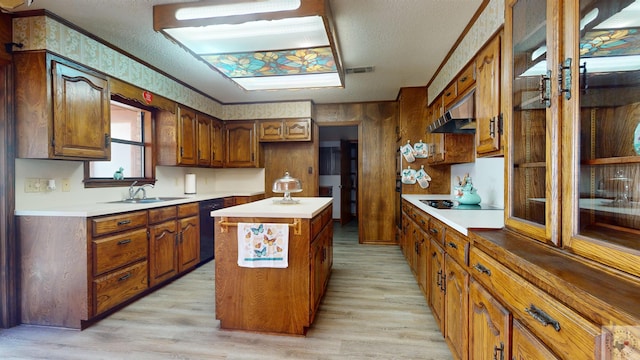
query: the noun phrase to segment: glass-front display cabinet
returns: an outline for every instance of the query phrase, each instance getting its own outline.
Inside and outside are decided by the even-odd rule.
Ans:
[[[507,138],[505,157],[507,183],[505,217],[505,226],[543,242],[560,246],[560,197],[559,190],[561,177],[559,176],[560,130],[559,92],[554,80],[557,76],[559,60],[559,41],[557,37],[559,26],[559,3],[553,0],[507,0],[505,10],[504,55],[502,104]]]
[[[563,246],[573,252],[634,275],[640,276],[640,0],[575,0],[565,2],[563,11],[565,19],[563,66],[559,84],[563,106],[563,194]]]
[[[502,98],[507,144],[505,155],[507,189],[506,194],[505,227],[633,275],[640,276],[640,0],[506,0],[505,9],[503,88]]]

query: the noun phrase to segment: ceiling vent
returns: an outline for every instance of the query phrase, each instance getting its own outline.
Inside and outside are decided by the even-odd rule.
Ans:
[[[345,70],[346,74],[350,74],[369,73],[374,72],[375,68],[374,66],[362,66],[364,67],[360,67],[348,68]]]

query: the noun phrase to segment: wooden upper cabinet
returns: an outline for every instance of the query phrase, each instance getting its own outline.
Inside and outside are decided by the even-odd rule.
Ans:
[[[110,100],[108,80],[105,75],[89,70],[45,52],[14,53],[15,64],[17,157],[24,158],[86,160],[108,160],[110,156]]]
[[[206,116],[201,114],[197,114],[197,165],[207,167],[211,165],[212,150],[211,135],[212,135],[211,128],[211,119]]]
[[[508,0],[505,5],[503,87],[503,110],[505,132],[508,136],[508,150],[505,154],[506,179],[505,188],[505,226],[543,242],[560,246],[560,167],[560,130],[559,101],[557,80],[559,43],[557,37],[559,32],[558,2],[549,0]]]
[[[250,168],[255,167],[259,167],[260,162],[258,150],[258,143],[256,133],[256,121],[229,121],[225,123],[225,158],[224,167],[245,167]]]
[[[500,94],[500,81],[501,65],[500,61],[501,47],[501,37],[498,35],[483,49],[479,53],[475,62],[477,71],[476,89],[475,93],[476,99],[476,152],[478,156],[488,156],[503,155],[501,141],[502,123]]]
[[[195,111],[178,105],[178,126],[177,130],[178,136],[178,165],[194,165],[198,164],[198,147],[197,133],[198,125]]]
[[[581,0],[564,4],[565,28],[558,32],[563,36],[562,72],[558,74],[563,81],[557,87],[564,89],[559,96],[562,102],[563,138],[562,175],[562,213],[563,246],[573,252],[635,276],[640,278],[640,148],[640,69],[632,51],[625,47],[613,54],[605,50],[610,41],[586,51],[583,44],[595,43],[594,35],[601,31],[597,25],[604,21],[611,22],[619,15],[623,16],[630,11],[625,2]],[[612,65],[595,68],[596,60],[614,60],[616,64],[635,63],[633,67],[622,70]],[[612,36],[623,42],[632,41],[625,28],[611,30]],[[599,18],[581,28],[580,19],[586,18],[592,9],[600,9]]]
[[[220,119],[211,118],[211,124],[210,128],[211,138],[211,167],[223,167],[224,161],[224,124]]]
[[[272,120],[264,120],[258,122],[259,132],[259,141],[262,142],[297,141],[311,141],[311,121],[310,117],[305,119],[294,119]]]

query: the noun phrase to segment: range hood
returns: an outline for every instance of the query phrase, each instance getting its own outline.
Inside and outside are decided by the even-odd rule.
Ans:
[[[476,126],[475,117],[475,89],[466,95],[444,113],[445,114],[428,126],[427,131],[433,133],[447,133],[470,134],[475,133]]]

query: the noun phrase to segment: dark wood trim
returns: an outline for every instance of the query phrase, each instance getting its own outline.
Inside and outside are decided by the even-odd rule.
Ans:
[[[0,66],[0,190],[0,240],[0,327],[6,328],[18,325],[20,321],[18,271],[18,244],[14,220],[15,198],[15,167],[14,163],[15,155],[15,122],[13,104],[14,87],[13,82],[13,66],[4,64]]]

